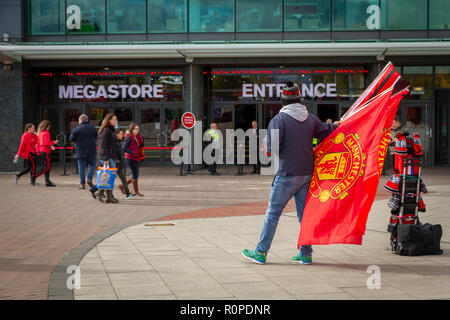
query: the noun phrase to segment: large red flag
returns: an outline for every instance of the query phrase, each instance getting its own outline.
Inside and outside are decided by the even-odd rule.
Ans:
[[[408,91],[408,85],[401,77],[390,62],[382,72],[366,90],[344,116],[336,130],[316,147],[314,151],[315,166],[304,210],[298,242],[298,246],[309,244],[331,244],[335,243],[354,244],[361,244],[365,229],[367,218],[375,197],[388,145],[391,125],[401,99]]]

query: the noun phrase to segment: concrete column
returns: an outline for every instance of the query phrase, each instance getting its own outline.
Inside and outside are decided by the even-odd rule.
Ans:
[[[197,121],[203,121],[204,115],[203,107],[204,101],[203,78],[203,66],[191,63],[185,66],[185,70],[183,82],[184,84],[184,111],[189,111],[193,113]],[[194,166],[196,170],[203,166],[199,165],[198,166]],[[193,145],[194,140],[192,135],[191,145]]]
[[[22,69],[22,63],[14,63],[10,71],[5,71],[0,68],[0,96],[2,111],[0,119],[0,171],[16,171],[22,167],[22,163],[18,164],[13,164],[13,159],[18,150],[22,133],[23,133],[23,92]]]

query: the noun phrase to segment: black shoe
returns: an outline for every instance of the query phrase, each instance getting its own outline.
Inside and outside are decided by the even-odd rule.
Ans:
[[[93,188],[90,188],[89,190],[91,194],[94,199],[97,199],[96,194],[96,192],[97,190]]]
[[[119,203],[119,199],[118,201],[117,199],[113,197],[112,192],[112,190],[106,190],[106,193],[107,197],[105,202],[108,203]]]
[[[99,201],[105,203],[105,191],[106,190],[102,189],[98,191],[97,198]]]
[[[30,184],[34,186],[39,184],[36,183],[36,178],[32,176],[31,179]]]
[[[47,186],[45,187],[55,187],[56,186],[53,182],[49,181],[47,181],[45,185]]]
[[[213,175],[217,175],[215,176],[222,175],[220,173],[216,172],[212,172],[209,174]]]
[[[251,174],[257,174],[257,171],[253,171],[251,172],[249,173]]]
[[[112,189],[111,191],[111,199],[115,202],[113,203],[117,203],[120,201],[116,198],[115,198],[112,192]]]

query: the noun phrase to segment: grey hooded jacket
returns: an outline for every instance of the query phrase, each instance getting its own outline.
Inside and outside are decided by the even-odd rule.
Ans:
[[[272,149],[271,134],[271,130],[275,129],[279,129],[279,168],[276,175],[283,176],[295,176],[312,175],[314,166],[313,159],[313,137],[322,140],[328,136],[331,132],[337,128],[337,124],[329,124],[321,122],[316,116],[308,113],[307,109],[303,104],[295,103],[283,107],[280,111],[278,115],[271,119],[268,128],[268,134],[264,143],[264,147],[267,153],[271,153]]]

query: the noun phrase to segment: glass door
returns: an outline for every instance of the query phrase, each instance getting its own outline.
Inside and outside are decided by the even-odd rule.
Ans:
[[[317,117],[323,122],[329,122],[333,123],[335,121],[339,120],[339,104],[322,103],[318,103],[317,106]]]
[[[271,119],[278,114],[282,107],[283,106],[279,103],[275,104],[263,104],[262,107],[262,117],[261,121],[260,128],[268,128]]]
[[[431,140],[432,136],[431,123],[431,111],[430,104],[424,103],[412,103],[408,102],[410,103],[405,103],[402,107],[402,120],[403,130],[413,135],[415,132],[419,133],[423,151],[424,155],[423,156],[424,164],[431,164],[432,160],[432,155]]]
[[[183,112],[183,107],[163,107],[164,112],[164,116],[162,120],[163,125],[161,135],[162,133],[162,159],[167,162],[171,161],[171,157],[172,149],[175,145],[179,143],[178,141],[171,141],[171,136],[172,132],[181,127],[182,127],[181,122],[181,116]]]
[[[73,147],[74,143],[69,141],[70,134],[72,133],[73,129],[79,125],[79,117],[81,114],[81,107],[71,107],[73,106],[62,109],[64,110],[63,122],[64,120],[64,129],[63,133],[65,134],[66,138],[66,147]],[[66,154],[66,160],[69,162],[74,161],[73,154],[74,156],[74,150],[72,149],[67,149],[65,150]]]
[[[88,116],[90,123],[96,127],[98,130],[100,127],[103,119],[110,111],[110,109],[106,107],[102,107],[90,106],[88,112]]]
[[[436,134],[436,165],[450,165],[449,158],[450,160],[450,147],[449,149],[450,136],[448,132],[448,126],[450,119],[450,115],[449,111],[450,107],[450,90],[436,90],[435,98],[436,100],[437,123]]]
[[[162,117],[161,110],[160,106],[155,107],[145,106],[140,109],[140,132],[144,140],[145,154],[146,157],[145,162],[159,163],[162,162],[163,157],[162,150],[164,139],[162,134],[161,123]]]

